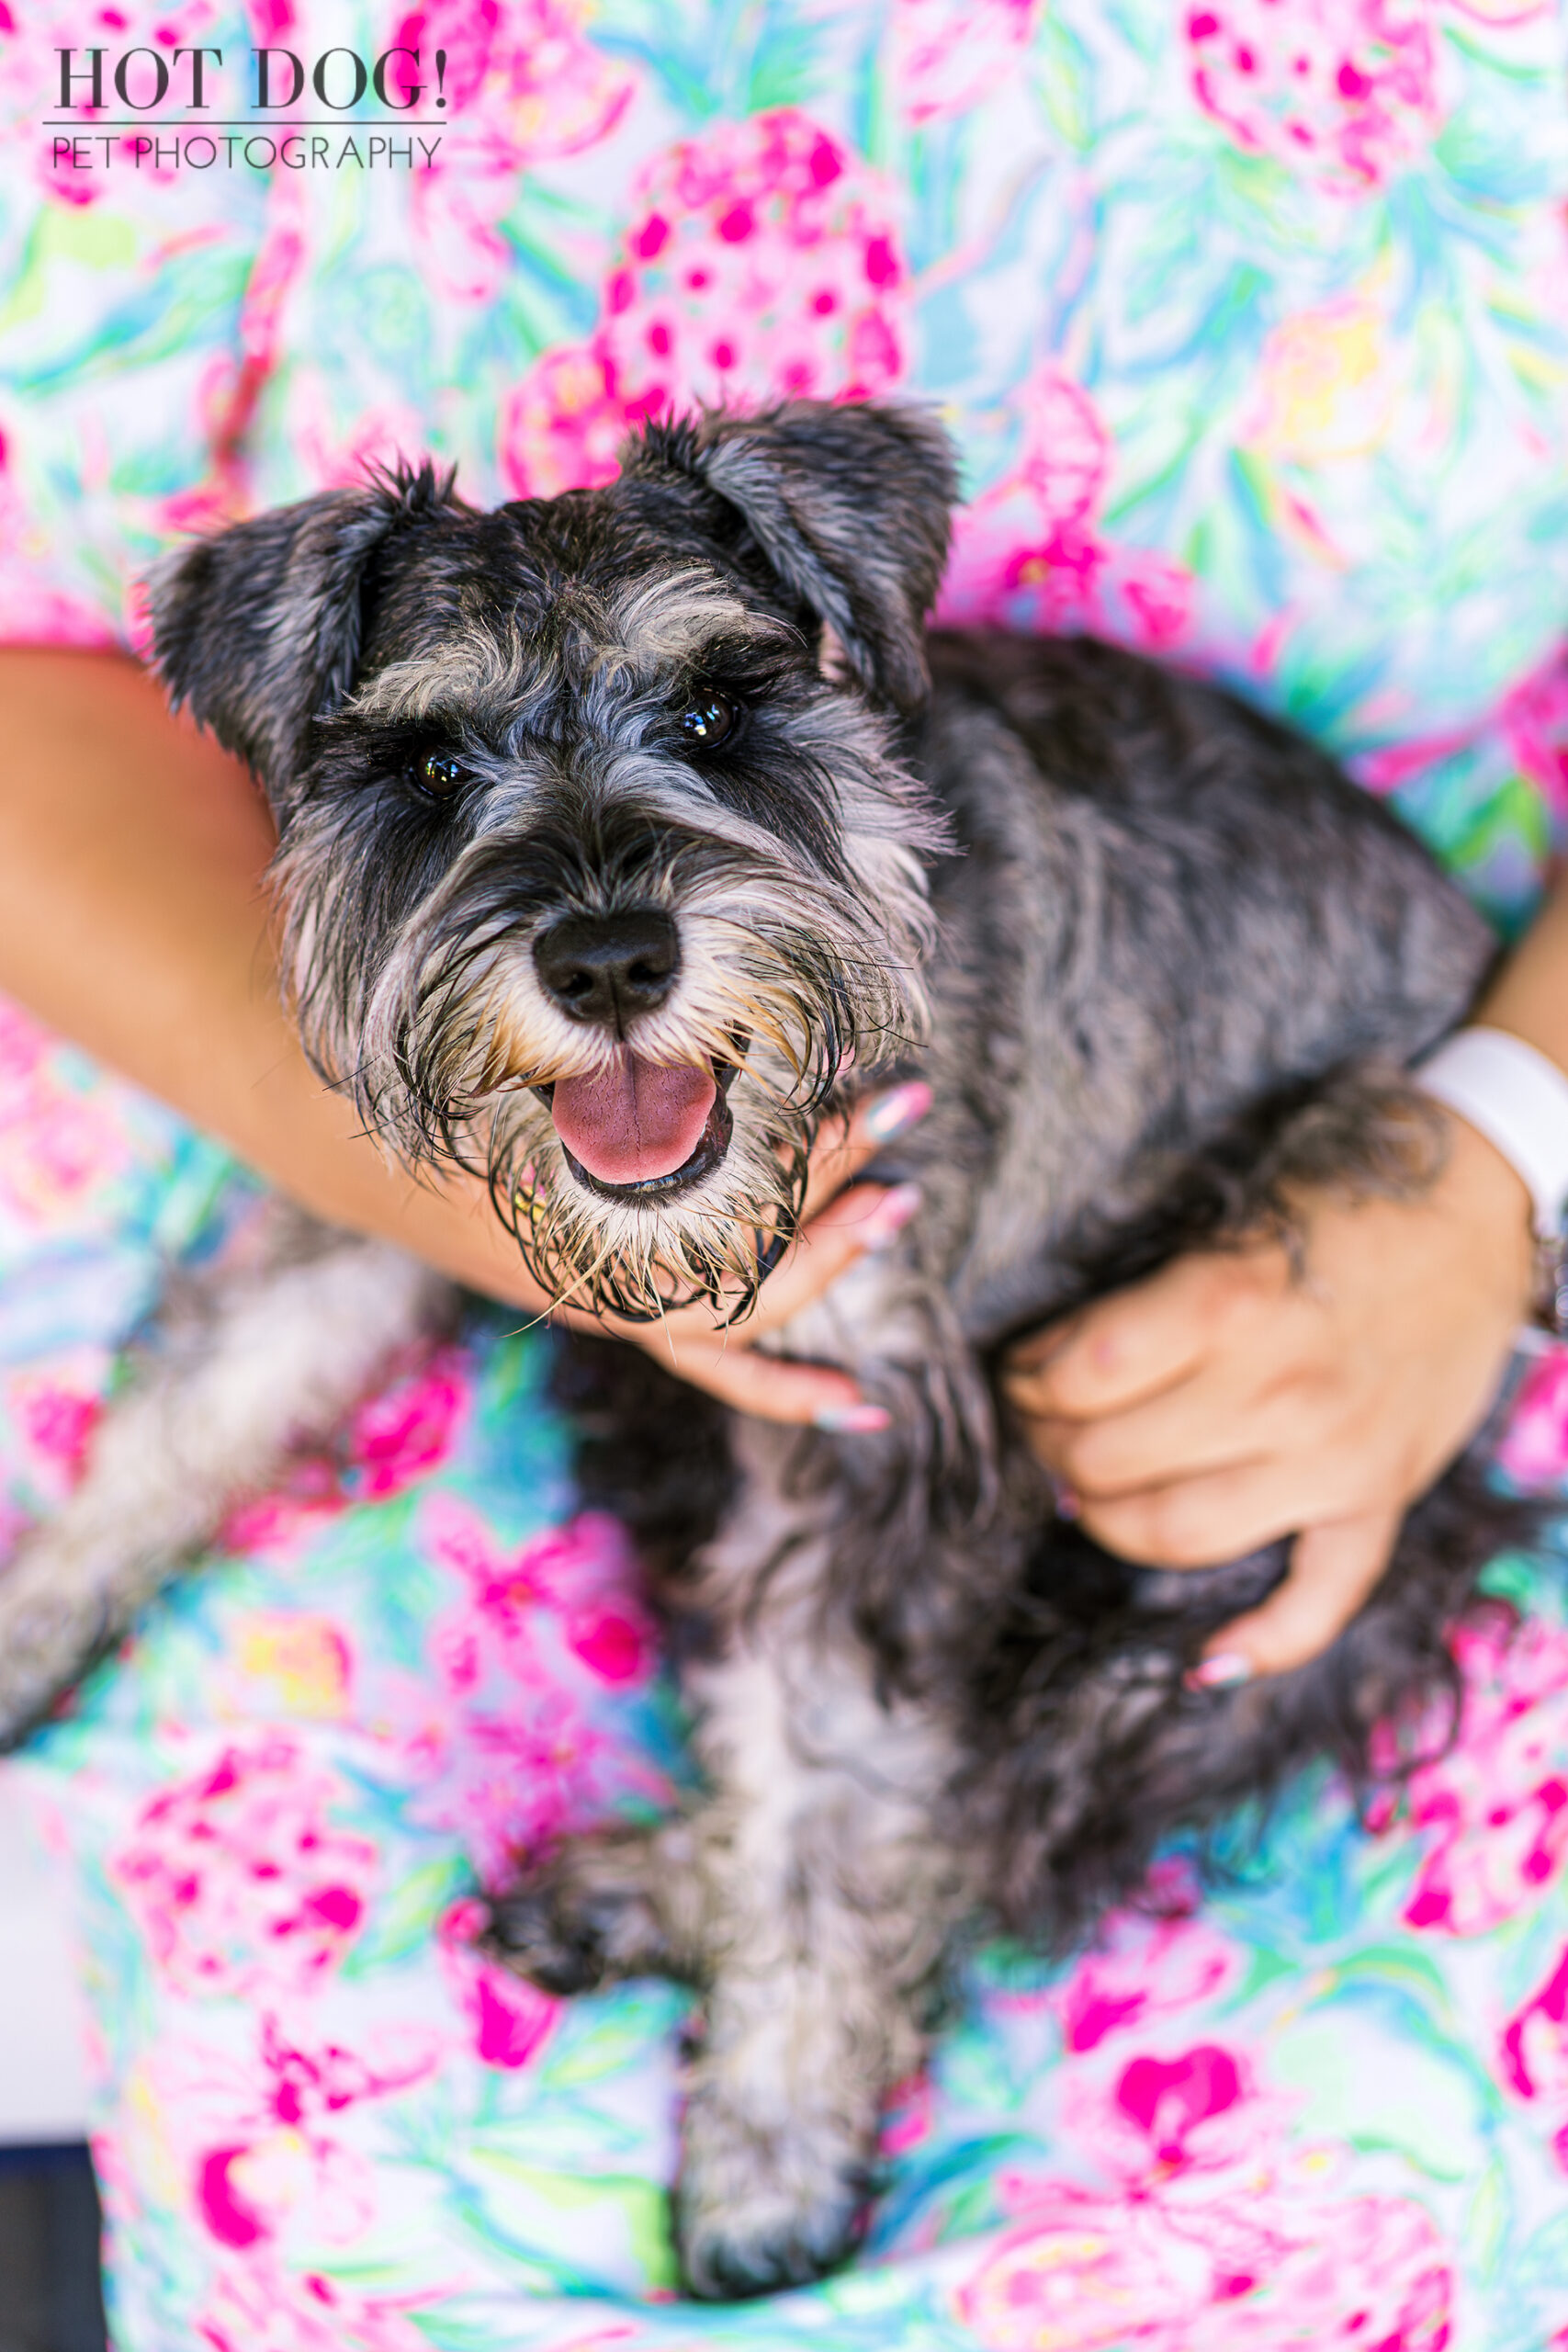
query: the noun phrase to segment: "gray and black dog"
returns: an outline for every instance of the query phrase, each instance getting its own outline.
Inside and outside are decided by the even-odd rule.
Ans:
[[[1231,699],[1099,644],[925,632],[944,563],[955,479],[944,436],[913,411],[805,404],[647,427],[610,487],[474,513],[427,467],[264,515],[179,553],[153,583],[156,660],[172,695],[253,765],[276,811],[287,978],[311,1057],[406,1163],[482,1166],[528,1261],[554,1295],[639,1317],[709,1294],[743,1311],[793,1229],[814,1128],[874,1078],[922,1073],[935,1107],[877,1173],[919,1180],[924,1206],[897,1246],[859,1261],[777,1344],[848,1366],[891,1419],[881,1434],[789,1430],[669,1406],[642,1356],[604,1341],[576,1378],[593,1464],[615,1472],[675,1613],[705,1792],[672,1820],[572,1840],[494,1905],[492,1938],[525,1973],[561,1992],[652,1970],[701,1986],[706,2017],[691,2058],[675,2222],[691,2289],[738,2294],[807,2278],[845,2254],[864,2213],[884,2093],[918,2064],[942,1963],[976,1917],[1058,1944],[1136,1883],[1161,1835],[1210,1821],[1324,1751],[1364,1775],[1374,1726],[1445,1687],[1443,1630],[1500,1535],[1504,1511],[1462,1468],[1416,1508],[1379,1591],[1325,1659],[1268,1684],[1195,1692],[1182,1680],[1206,1634],[1281,1573],[1279,1551],[1195,1576],[1135,1571],[1054,1516],[1049,1487],[999,1404],[992,1368],[1011,1336],[1190,1247],[1288,1227],[1294,1186],[1395,1192],[1430,1181],[1441,1133],[1402,1069],[1466,1012],[1493,953],[1489,933],[1410,839],[1314,749]],[[305,1431],[328,1426],[400,1345],[449,1310],[446,1286],[404,1258],[279,1213],[265,1260],[172,1302],[166,1338],[107,1422],[85,1484],[0,1579],[0,1727],[15,1735]]]

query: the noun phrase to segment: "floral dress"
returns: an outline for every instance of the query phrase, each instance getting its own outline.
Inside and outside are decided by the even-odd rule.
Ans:
[[[935,404],[958,441],[967,486],[942,615],[1029,629],[1090,629],[1222,679],[1325,741],[1416,824],[1506,931],[1527,918],[1568,814],[1568,15],[1541,0],[414,0],[397,6],[20,1],[0,11],[0,634],[76,644],[141,641],[140,571],[178,536],[428,448],[479,503],[608,480],[626,424],[671,403],[906,393]],[[70,1863],[88,2007],[112,2331],[118,2352],[578,2352],[592,2346],[1021,2352],[1536,2352],[1568,2344],[1568,1539],[1492,1567],[1487,1606],[1458,1638],[1467,1697],[1459,1741],[1359,1820],[1329,1775],[1310,1773],[1206,1892],[1181,1849],[1073,1965],[986,1951],[925,2072],[893,2098],[864,2252],[820,2287],[727,2310],[681,2302],[667,2231],[685,1996],[654,1982],[558,2004],[488,1964],[474,1944],[479,1891],[560,1830],[669,1805],[688,1774],[681,1719],[621,1532],[572,1500],[568,1435],[543,1400],[547,1342],[478,1312],[460,1343],[408,1362],[279,1492],[237,1513],[203,1573],[180,1584],[6,1773]],[[216,1147],[9,1011],[0,1020],[0,1550],[57,1502],[78,1470],[122,1349],[173,1261],[243,1246],[251,1182]],[[1505,1476],[1568,1500],[1568,1351],[1522,1368],[1501,1443]],[[251,56],[299,57],[306,97],[259,114]]]

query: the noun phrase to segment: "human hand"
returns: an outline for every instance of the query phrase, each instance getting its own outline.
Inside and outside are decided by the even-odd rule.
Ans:
[[[872,1430],[886,1425],[887,1414],[864,1398],[852,1376],[838,1369],[758,1353],[756,1343],[820,1295],[863,1253],[887,1246],[918,1209],[920,1195],[916,1186],[847,1185],[893,1137],[912,1128],[931,1106],[931,1088],[917,1080],[859,1104],[846,1123],[825,1125],[813,1146],[798,1236],[762,1286],[756,1306],[744,1322],[726,1327],[706,1302],[669,1313],[655,1323],[636,1323],[563,1306],[555,1318],[580,1329],[609,1332],[640,1347],[683,1379],[740,1411],[782,1422],[843,1430]]]
[[[1474,1128],[1450,1114],[1451,1150],[1436,1184],[1416,1200],[1360,1199],[1325,1190],[1296,1201],[1305,1250],[1299,1274],[1280,1243],[1186,1256],[1147,1279],[1028,1338],[1012,1353],[1005,1385],[1034,1446],[1096,1539],[1128,1560],[1178,1569],[1216,1564],[1294,1533],[1289,1573],[1269,1600],[1213,1634],[1193,1679],[1217,1685],[1300,1666],[1327,1645],[1363,1604],[1386,1566],[1404,1511],[1475,1433],[1494,1399],[1517,1329],[1529,1314],[1534,1271],[1529,1196],[1517,1172]]]

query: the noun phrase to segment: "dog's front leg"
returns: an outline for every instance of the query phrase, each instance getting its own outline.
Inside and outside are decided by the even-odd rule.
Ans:
[[[944,1736],[911,1710],[879,1703],[859,1645],[834,1649],[818,1634],[794,1640],[772,1611],[767,1622],[689,1680],[710,1792],[689,1812],[651,1830],[622,1828],[571,1839],[491,1911],[491,1947],[533,1981],[561,1994],[641,1972],[674,1974],[706,1987],[706,2004],[691,2062],[675,2223],[688,2285],[698,2295],[735,2297],[815,2278],[853,2246],[871,2183],[880,2112],[887,2089],[919,2062],[919,2013],[955,1922],[973,1899],[962,1862],[932,1835],[933,1811],[953,1763]]]
[[[700,1745],[715,1795],[701,1822],[709,1988],[704,2032],[691,2064],[675,2221],[687,2281],[698,2295],[738,2295],[783,2287],[818,2276],[853,2246],[871,2185],[880,2113],[887,2089],[920,2060],[919,2009],[967,1894],[960,1867],[931,1835],[932,1806],[951,1766],[943,1736],[913,1712],[879,1703],[859,1645],[829,1648],[818,1634],[793,1642],[776,1620],[699,1679]]]

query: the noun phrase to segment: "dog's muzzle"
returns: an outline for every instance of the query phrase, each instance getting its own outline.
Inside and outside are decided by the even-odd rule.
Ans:
[[[577,1023],[607,1031],[617,1040],[613,1060],[592,1072],[564,1078],[538,1091],[549,1108],[569,1166],[579,1182],[602,1196],[653,1205],[674,1198],[719,1166],[730,1144],[732,1126],[727,1098],[734,1067],[712,1062],[664,1065],[639,1055],[626,1041],[636,1021],[664,1004],[681,970],[681,947],[678,925],[665,908],[648,904],[612,912],[574,912],[549,925],[534,944],[534,961],[541,984],[558,1010]]]

